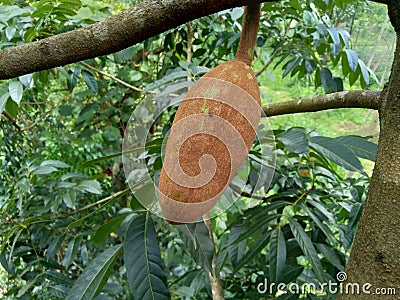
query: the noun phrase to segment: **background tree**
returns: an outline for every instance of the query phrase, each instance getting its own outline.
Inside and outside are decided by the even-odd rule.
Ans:
[[[177,106],[171,105],[157,118],[152,114],[157,106],[177,103],[194,80],[221,61],[231,58],[237,46],[244,0],[135,2],[132,8],[121,2],[63,1],[18,2],[6,0],[0,8],[0,75],[1,149],[2,167],[0,175],[4,185],[0,187],[1,229],[0,263],[8,274],[3,274],[7,298],[123,299],[216,298],[254,299],[261,296],[257,288],[265,278],[274,283],[327,282],[344,270],[364,201],[366,204],[348,268],[349,282],[371,283],[373,287],[399,287],[398,227],[399,211],[392,208],[400,198],[398,169],[400,144],[397,88],[399,84],[398,50],[395,56],[389,82],[382,91],[342,91],[355,85],[379,88],[384,80],[377,78],[372,68],[384,78],[387,67],[380,71],[373,59],[362,61],[354,50],[362,39],[361,34],[350,40],[350,33],[357,32],[357,19],[350,13],[364,8],[364,1],[265,1],[256,52],[259,81],[273,77],[274,67],[286,78],[290,76],[292,86],[314,86],[320,96],[301,90],[310,98],[275,104],[265,104],[264,110],[268,116],[346,107],[368,108],[379,110],[381,129],[378,148],[364,138],[349,136],[327,138],[303,128],[274,128],[276,155],[276,173],[269,187],[256,185],[264,161],[271,162],[262,153],[262,141],[256,140],[248,160],[224,197],[240,196],[242,200],[210,222],[173,227],[146,212],[127,186],[121,163],[122,136],[133,111],[151,128],[143,154],[147,160],[135,170],[146,170],[156,178],[161,166],[162,141],[172,122]],[[387,5],[391,24],[399,32],[399,4],[395,1],[376,1]],[[377,158],[367,199],[369,180],[360,158],[373,161]],[[377,32],[376,40],[378,45],[389,32],[384,22]],[[302,293],[291,297],[325,298],[335,295]],[[149,185],[137,185],[135,195],[147,195]],[[266,292],[272,297],[289,298],[273,289]],[[348,177],[345,170],[357,173],[356,177]],[[372,58],[382,49],[374,48]]]

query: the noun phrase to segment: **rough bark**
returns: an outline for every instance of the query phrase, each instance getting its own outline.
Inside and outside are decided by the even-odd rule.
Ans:
[[[146,1],[98,23],[76,30],[54,36],[35,42],[7,49],[0,51],[0,79],[7,79],[30,73],[55,67],[116,52],[143,41],[149,38],[192,20],[229,8],[246,5],[250,3],[273,2],[278,0],[221,0],[217,1],[209,0],[170,0],[166,1]]]
[[[347,91],[324,95],[317,96],[312,98],[288,101],[279,103],[275,103],[263,106],[263,110],[266,117],[288,114],[323,111],[324,110],[342,108],[367,108],[377,110],[379,106],[379,101],[381,93],[380,91],[369,91],[358,90],[354,91]]]
[[[247,65],[251,65],[254,55],[254,51],[257,39],[261,13],[260,10],[262,5],[255,3],[253,3],[245,7],[244,16],[243,14],[242,30],[238,48],[236,53],[235,60],[241,61],[247,64]]]
[[[345,283],[358,283],[361,287],[365,284],[371,284],[370,292],[374,293],[376,288],[396,288],[397,295],[386,296],[362,293],[358,295],[350,294],[342,294],[338,296],[338,300],[357,299],[398,299],[400,291],[400,94],[399,90],[400,82],[400,36],[398,31],[397,36],[397,44],[394,62],[389,83],[382,96],[381,105],[379,109],[381,128],[377,158],[365,206],[347,268],[348,279]]]
[[[195,19],[230,8],[247,5],[251,3],[276,2],[280,0],[221,0],[217,1],[209,0],[167,0],[163,1],[146,1],[138,4],[134,7],[98,23],[79,29],[54,36],[38,41],[0,51],[0,80],[7,79],[80,61],[114,53],[136,44],[156,35]],[[390,0],[374,0],[374,2],[388,4]],[[391,19],[395,18],[399,15],[392,13]]]

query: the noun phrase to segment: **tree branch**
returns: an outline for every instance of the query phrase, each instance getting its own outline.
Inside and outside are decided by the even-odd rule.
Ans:
[[[5,110],[2,113],[3,116],[4,114],[4,117],[8,119],[20,132],[21,130],[20,126],[19,126],[14,118]]]
[[[380,105],[380,99],[381,91],[355,90],[357,91],[344,91],[326,95],[322,95],[312,98],[296,100],[270,104],[263,106],[263,111],[267,117],[288,114],[322,111],[330,109],[347,108],[366,108],[378,110]]]
[[[149,38],[195,19],[234,7],[248,5],[249,3],[274,2],[279,0],[172,0],[168,1],[146,1],[98,23],[75,30],[57,35],[38,41],[0,51],[0,79],[8,79],[34,72],[52,68],[116,52],[143,41]]]

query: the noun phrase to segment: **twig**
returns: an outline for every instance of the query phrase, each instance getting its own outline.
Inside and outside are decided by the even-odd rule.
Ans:
[[[134,86],[133,86],[118,78],[110,74],[104,72],[84,62],[80,62],[81,64],[90,69],[99,73],[106,77],[108,77],[113,80],[130,89],[139,92],[143,92],[143,90]],[[174,94],[168,94],[168,96],[174,97],[178,97],[180,95]],[[149,91],[147,93],[152,94],[156,94],[158,93],[153,91]]]
[[[15,119],[5,110],[4,109],[3,114],[18,130],[21,130],[20,126],[17,124]]]
[[[211,223],[209,218],[207,217],[208,218],[203,218],[205,225],[207,228],[209,233],[210,239],[214,247],[214,252],[212,262],[212,266],[213,272],[209,272],[209,276],[212,290],[213,300],[225,300],[224,295],[222,284],[219,274],[216,274],[215,270],[217,257],[215,249],[216,249],[216,246],[213,234]]]
[[[86,67],[98,73],[115,81],[128,88],[138,92],[143,92],[143,90],[132,85],[110,74],[104,72],[82,61],[80,63]]]
[[[238,187],[232,184],[229,185],[230,188],[241,196],[245,197],[246,198],[257,200],[261,200],[262,201],[267,200],[267,198],[263,196],[254,195],[246,192],[245,191],[241,191]]]
[[[27,126],[28,127],[21,128],[21,131],[29,131],[33,129],[37,124],[45,119],[57,106],[54,106],[43,114],[40,118],[36,118],[38,119],[33,123],[32,124]]]
[[[113,199],[114,198],[119,196],[127,191],[128,190],[122,190],[124,191],[120,191],[110,196],[95,202],[78,209],[63,215],[56,217],[56,219],[64,219],[70,216],[77,214],[81,212],[89,209],[93,207],[106,202]]]
[[[189,21],[187,24],[187,61],[189,65],[192,61],[192,39],[191,24]],[[188,72],[189,73],[187,79],[188,81],[192,81],[192,79],[190,73]]]
[[[283,45],[280,45],[273,53],[269,60],[265,65],[260,71],[256,73],[256,77],[257,77],[264,73],[267,68],[269,67],[278,55],[283,49]],[[286,27],[285,32],[282,38],[282,41],[285,41],[290,30],[293,19],[291,19]]]

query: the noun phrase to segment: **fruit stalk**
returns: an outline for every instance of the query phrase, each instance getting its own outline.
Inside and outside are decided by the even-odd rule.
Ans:
[[[241,61],[249,65],[250,65],[253,59],[255,46],[257,39],[260,20],[261,8],[261,4],[254,2],[245,7],[243,18],[242,27],[242,31],[240,40],[236,55],[235,60]]]

